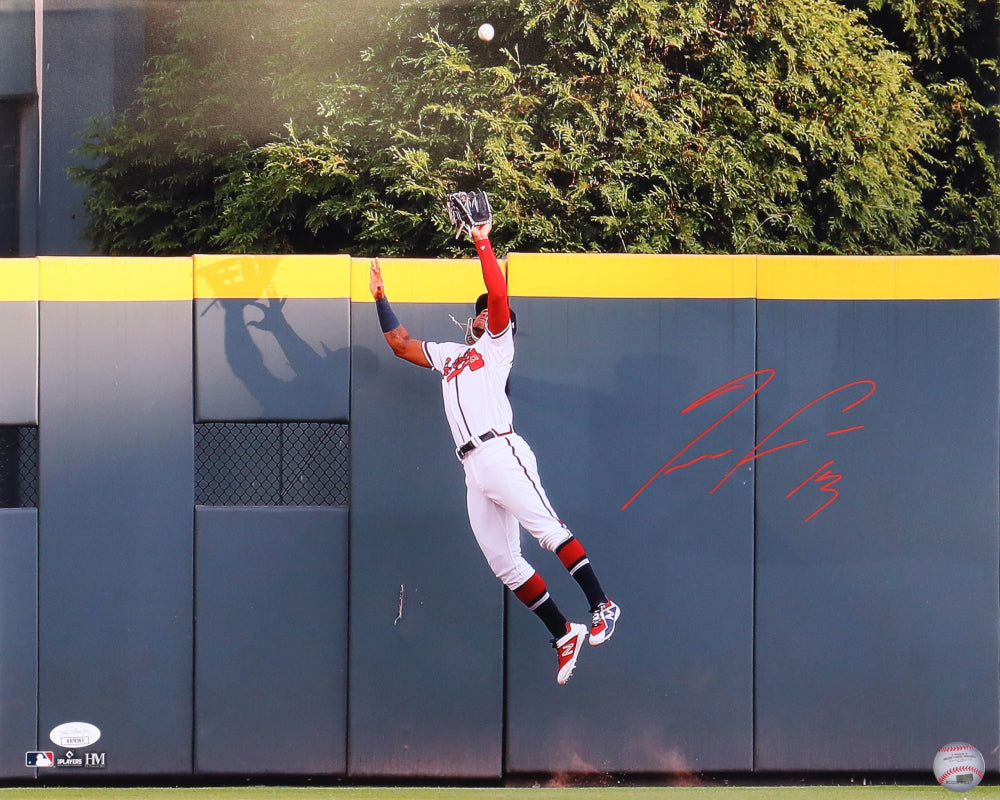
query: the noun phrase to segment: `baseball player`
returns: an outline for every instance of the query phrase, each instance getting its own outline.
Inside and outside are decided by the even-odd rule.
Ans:
[[[512,410],[504,388],[513,363],[515,324],[509,306],[506,282],[489,241],[489,223],[471,228],[487,291],[477,302],[475,318],[471,321],[465,344],[427,342],[411,338],[389,306],[378,260],[371,261],[370,286],[382,332],[396,356],[440,373],[446,416],[466,476],[468,513],[473,533],[493,572],[547,627],[558,655],[557,683],[565,684],[573,673],[584,639],[596,647],[613,636],[621,608],[606,596],[584,549],[554,511],[541,484],[532,448],[512,428]],[[519,522],[546,550],[554,551],[586,595],[591,611],[591,626],[568,622],[547,590],[546,583],[521,554]]]

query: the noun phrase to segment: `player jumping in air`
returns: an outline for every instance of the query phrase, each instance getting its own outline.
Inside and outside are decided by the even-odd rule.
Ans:
[[[477,541],[495,575],[548,627],[558,656],[557,683],[566,684],[574,669],[585,638],[596,647],[612,637],[621,609],[606,596],[583,547],[555,513],[539,481],[534,454],[524,439],[513,430],[511,406],[504,390],[514,357],[514,324],[509,306],[506,282],[489,242],[490,223],[469,227],[481,262],[487,293],[479,299],[466,344],[427,342],[413,339],[397,319],[388,302],[378,260],[371,261],[370,285],[383,335],[396,356],[421,366],[433,369],[441,375],[446,416],[466,475],[468,516]],[[590,627],[568,622],[548,592],[544,580],[521,555],[519,523],[547,550],[554,551],[587,596],[592,616]]]

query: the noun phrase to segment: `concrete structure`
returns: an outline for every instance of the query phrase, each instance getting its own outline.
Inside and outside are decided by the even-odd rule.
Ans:
[[[68,255],[90,253],[89,244],[81,237],[83,188],[69,180],[64,170],[80,159],[72,153],[89,118],[128,106],[141,79],[145,50],[145,2],[133,0],[0,0],[0,219],[0,256]]]

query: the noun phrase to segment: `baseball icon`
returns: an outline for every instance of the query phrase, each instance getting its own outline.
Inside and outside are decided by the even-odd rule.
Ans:
[[[982,781],[986,762],[978,749],[969,744],[961,742],[952,742],[940,748],[934,759],[933,769],[936,780],[942,786],[952,791],[961,792],[973,789]]]
[[[489,23],[484,23],[479,26],[477,33],[478,38],[485,42],[489,42],[494,38],[495,32],[494,27]]]

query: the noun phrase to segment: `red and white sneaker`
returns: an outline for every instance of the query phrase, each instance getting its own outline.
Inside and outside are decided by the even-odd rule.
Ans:
[[[575,668],[580,652],[580,648],[588,633],[586,625],[574,623],[567,623],[567,633],[557,640],[553,639],[552,643],[558,654],[558,664],[557,683],[563,685],[568,682]]]
[[[610,639],[614,632],[617,621],[620,615],[620,607],[609,599],[600,604],[593,614],[589,638],[590,645],[597,646]]]

